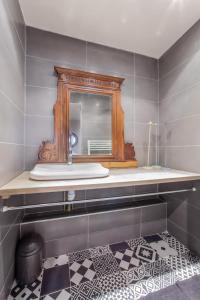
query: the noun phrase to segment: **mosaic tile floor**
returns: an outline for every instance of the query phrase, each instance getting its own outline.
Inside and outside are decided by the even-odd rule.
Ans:
[[[150,293],[174,284],[176,282],[191,278],[192,276],[200,274],[200,258],[195,256],[181,243],[167,233],[163,233],[105,246],[85,250],[71,253],[57,257],[49,258],[44,261],[44,267],[42,273],[39,277],[32,285],[21,287],[14,282],[9,299],[17,299],[70,300],[86,300],[96,299],[101,300],[135,300],[143,297]]]

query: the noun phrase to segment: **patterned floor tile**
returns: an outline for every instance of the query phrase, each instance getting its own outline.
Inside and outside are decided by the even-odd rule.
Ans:
[[[124,249],[126,250],[121,250],[114,253],[114,256],[116,260],[117,261],[119,266],[122,271],[127,270],[131,269],[129,268],[138,267],[140,265],[140,261],[139,259],[135,257],[135,251],[130,249]]]
[[[147,263],[151,263],[159,259],[159,257],[154,249],[153,249],[149,246],[144,245],[140,245],[135,248],[135,256],[139,259],[140,259],[141,262]]]
[[[112,253],[109,247],[109,245],[105,245],[107,246],[101,246],[89,249],[91,256],[91,258],[98,256],[104,255]]]
[[[114,290],[116,291],[106,293],[101,296],[100,300],[133,300],[135,299],[134,296],[133,290],[129,287],[124,287],[122,288]]]
[[[178,255],[184,254],[189,252],[189,249],[188,249],[180,242],[173,236],[170,236],[170,235],[166,233],[164,233],[160,234],[160,235],[164,241],[166,241],[171,248],[175,249],[178,253]]]
[[[145,269],[147,274],[148,272],[150,276],[153,277],[154,277],[158,275],[167,273],[172,271],[172,270],[169,265],[164,261],[166,260],[159,260],[153,263],[147,264],[145,264]]]
[[[186,253],[185,255],[173,257],[168,257],[170,258],[165,259],[166,262],[170,267],[175,272],[176,280],[183,280],[188,279],[195,275],[199,275],[200,273],[200,260],[199,258],[194,256],[190,253]]]
[[[140,299],[140,298],[145,296],[149,294],[150,293],[152,293],[169,286],[174,284],[176,281],[175,275],[173,271],[170,271],[170,272],[163,274],[158,275],[154,277],[150,277],[146,279],[136,282],[135,284],[130,286],[132,288],[134,296],[134,300],[136,299]]]
[[[127,287],[126,280],[126,274],[122,272],[118,272],[105,276],[104,276],[98,279],[97,281],[97,285],[100,290],[101,290],[103,295],[102,296],[108,293],[112,293],[118,290],[120,290],[126,287]]]
[[[117,262],[113,254],[108,254],[97,257],[94,257],[93,259],[94,267],[98,277],[99,277],[111,274],[120,270]]]
[[[95,279],[96,277],[96,272],[94,268],[93,261],[89,259],[86,258],[85,260],[81,261],[76,261],[71,264],[70,265],[70,279],[71,285],[78,285],[82,283],[87,281],[91,281]]]
[[[142,238],[140,238],[129,240],[126,241],[131,249],[132,249],[140,245],[148,245],[146,241],[141,237]]]
[[[83,260],[87,258],[89,259],[91,258],[91,254],[89,249],[85,249],[87,250],[83,250],[75,252],[69,253],[69,263],[73,263],[75,261],[79,261]]]
[[[7,300],[28,300],[32,299],[51,300],[90,300],[94,299],[103,300],[136,300],[151,293],[174,284],[175,282],[184,280],[200,274],[200,258],[191,253],[189,250],[174,237],[165,232],[163,233],[105,246],[101,246],[76,252],[70,253],[69,256],[65,255],[49,258],[44,261],[44,270],[42,275],[32,285],[21,287],[14,282],[11,293]]]
[[[144,239],[147,243],[151,243],[161,241],[162,239],[158,234],[154,234],[156,235],[146,236],[145,235]]]
[[[71,300],[71,298],[70,289],[68,288],[69,289],[64,289],[60,291],[44,296],[39,299],[41,300]]]
[[[41,292],[41,296],[47,295],[55,292],[61,290],[65,289],[69,287],[70,287],[69,268],[68,264],[66,265],[58,266],[56,267],[44,270],[43,278],[42,283]]]
[[[120,250],[114,253],[114,256],[117,261],[119,266],[121,270],[129,270],[129,269],[134,267],[138,267],[142,264],[147,263],[151,263],[159,259],[159,257],[154,249],[152,249],[148,244],[146,245],[139,245],[135,248],[129,249]]]
[[[97,281],[95,280],[93,281],[88,281],[81,284],[77,286],[72,286],[71,291],[72,299],[75,300],[84,300],[101,299],[101,295],[102,295],[101,291],[97,284]]]
[[[69,259],[67,255],[59,255],[61,256],[48,258],[45,260],[44,261],[43,265],[44,269],[48,269],[53,267],[67,264],[69,261]]]
[[[112,252],[114,252],[125,249],[130,249],[130,248],[127,242],[121,242],[119,243],[111,244],[109,245]]]
[[[144,264],[141,265],[141,266],[133,268],[128,271],[124,271],[124,273],[126,276],[126,283],[127,285],[131,284],[135,284],[135,283],[144,279],[146,279],[150,277],[150,274],[147,272]]]
[[[177,250],[173,248],[171,248],[167,242],[163,240],[160,240],[160,241],[149,243],[150,246],[155,250],[156,250],[156,251],[159,256],[159,257],[163,258],[171,256],[177,256],[178,254]]]
[[[17,299],[22,299],[26,300],[31,299],[39,299],[41,289],[41,285],[42,281],[43,272],[42,272],[36,281],[35,280],[32,284],[24,286],[20,286],[14,281],[11,291],[10,296],[9,294],[8,300]]]

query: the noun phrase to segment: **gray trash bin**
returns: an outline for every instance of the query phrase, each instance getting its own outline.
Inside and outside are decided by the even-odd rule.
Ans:
[[[19,242],[16,249],[16,278],[17,282],[21,285],[30,284],[34,282],[40,274],[42,270],[42,255],[43,241],[40,235],[35,233],[30,233],[22,238]]]

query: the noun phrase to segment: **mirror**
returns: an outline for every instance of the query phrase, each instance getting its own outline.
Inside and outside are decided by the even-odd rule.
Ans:
[[[54,106],[54,137],[53,141],[43,141],[39,149],[38,157],[40,162],[68,162],[69,154],[72,154],[72,158],[73,162],[101,162],[109,167],[123,166],[127,164],[132,166],[136,166],[135,154],[133,144],[124,144],[124,114],[121,105],[121,85],[124,79],[119,77],[104,75],[78,70],[55,67],[55,71],[58,77],[57,90],[57,99]]]
[[[106,95],[94,93],[71,91],[70,94],[69,121],[69,127],[70,140],[72,151],[72,155],[95,155],[99,156],[106,155],[112,155],[112,98],[110,95]]]

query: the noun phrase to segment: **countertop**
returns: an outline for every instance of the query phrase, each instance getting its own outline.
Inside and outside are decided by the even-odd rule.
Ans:
[[[103,188],[120,187],[136,185],[146,185],[163,183],[178,182],[190,181],[195,180],[200,180],[200,174],[165,168],[155,169],[136,168],[134,169],[110,169],[110,176],[103,178],[85,179],[69,180],[47,181],[37,181],[29,179],[29,172],[24,172],[17,177],[12,180],[8,183],[0,188],[0,196],[5,199],[10,197],[12,195],[27,194],[42,193],[63,191],[76,190],[85,190],[99,188]]]

